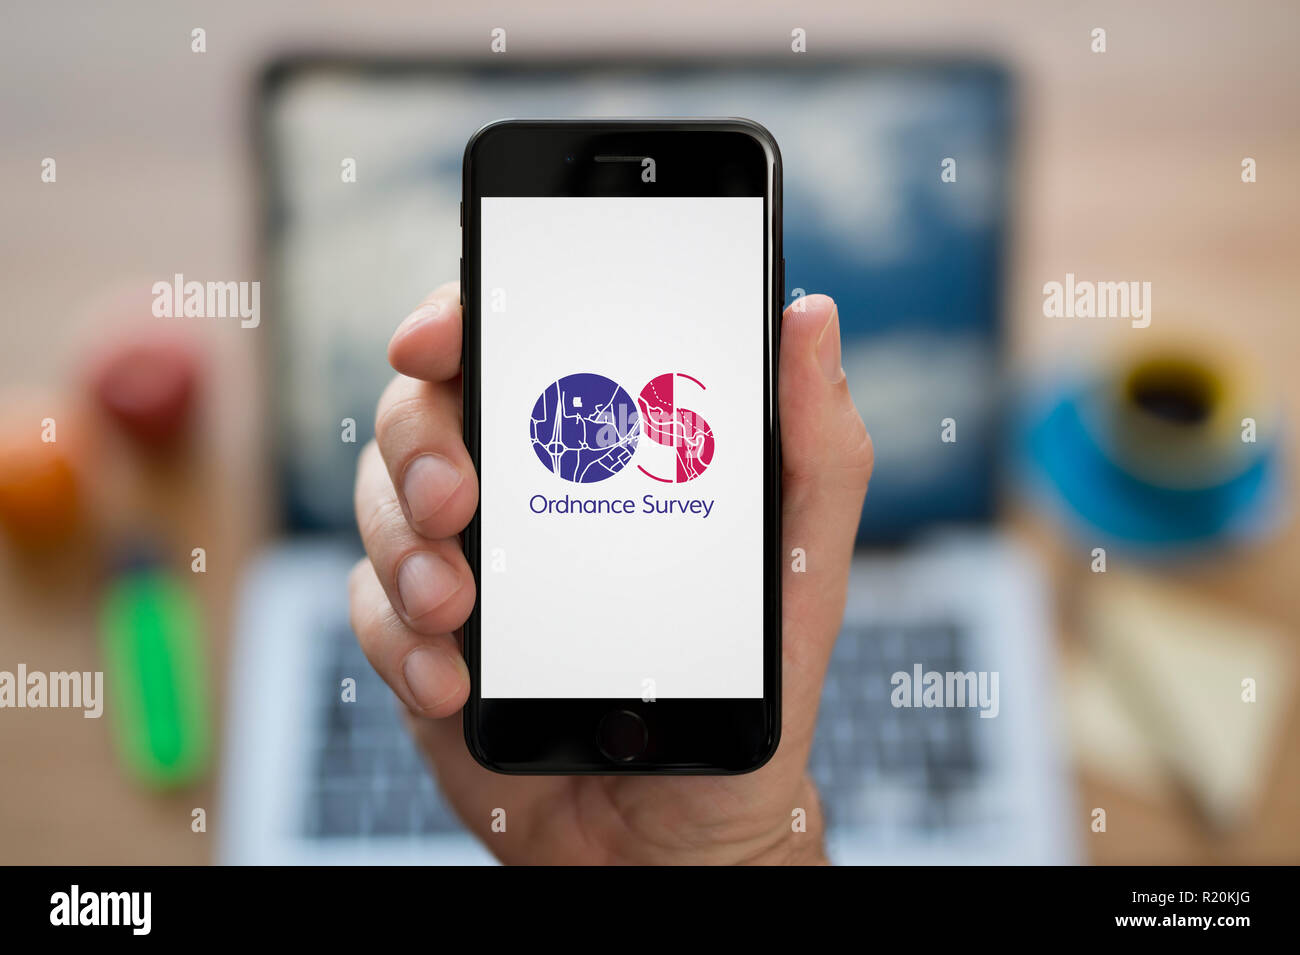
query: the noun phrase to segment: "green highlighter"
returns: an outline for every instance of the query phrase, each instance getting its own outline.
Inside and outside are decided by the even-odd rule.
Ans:
[[[103,600],[100,619],[106,672],[105,699],[112,716],[120,755],[131,774],[144,783],[155,788],[175,788],[197,779],[205,771],[211,746],[208,691],[199,611],[191,590],[175,576],[151,561],[134,561],[110,580]]]

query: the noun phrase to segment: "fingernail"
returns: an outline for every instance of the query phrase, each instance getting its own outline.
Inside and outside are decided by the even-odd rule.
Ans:
[[[394,334],[394,338],[407,333],[428,321],[437,317],[443,311],[443,303],[439,301],[434,301],[423,304],[405,318],[398,327]]]
[[[826,380],[833,384],[842,381],[845,376],[841,361],[841,347],[837,305],[832,308],[830,316],[820,335],[816,346],[817,358]]]
[[[410,652],[403,663],[403,675],[411,696],[418,706],[426,710],[437,708],[458,691],[458,668],[447,652],[439,647],[420,646]]]
[[[403,493],[411,521],[421,522],[434,514],[459,486],[464,476],[444,457],[430,452],[418,456],[408,464],[403,479]]]
[[[445,560],[428,551],[419,551],[404,559],[397,572],[397,587],[406,617],[414,621],[434,610],[460,589],[461,583],[459,575]]]

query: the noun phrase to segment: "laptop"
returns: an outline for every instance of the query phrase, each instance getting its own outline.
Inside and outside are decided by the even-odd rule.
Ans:
[[[460,63],[305,57],[275,63],[258,88],[256,145],[263,195],[262,236],[275,402],[273,428],[284,533],[244,574],[237,614],[224,778],[220,861],[233,864],[378,863],[469,864],[493,860],[460,825],[400,724],[395,699],[363,657],[349,628],[344,577],[362,551],[353,524],[351,488],[358,449],[368,439],[377,398],[390,375],[384,348],[395,324],[430,288],[457,274],[461,156],[468,135],[485,122],[506,116],[747,116],[770,128],[783,150],[788,295],[827,290],[841,306],[845,372],[877,447],[876,471],[861,522],[844,625],[829,668],[810,765],[823,798],[832,860],[844,863],[1068,863],[1077,859],[1058,723],[1045,585],[1024,553],[996,529],[1000,430],[1001,300],[1013,125],[1012,84],[995,64],[966,60],[719,61]]]

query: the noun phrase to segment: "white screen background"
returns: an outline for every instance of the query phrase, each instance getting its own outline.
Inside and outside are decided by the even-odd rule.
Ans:
[[[763,255],[762,197],[486,197],[481,199],[482,407],[481,478],[481,679],[484,698],[641,698],[650,679],[656,698],[760,698],[763,694]],[[530,414],[543,389],[563,376],[584,371],[615,380],[634,400],[646,381],[665,372],[683,372],[702,382],[706,390],[678,385],[677,403],[702,415],[715,435],[715,457],[701,477],[677,485],[655,482],[636,467],[671,475],[672,452],[641,435],[633,461],[609,479],[591,484],[569,483],[541,464],[529,443]],[[534,496],[636,500],[634,514],[533,514],[528,501]],[[710,516],[641,514],[644,494],[665,500],[713,500]]]

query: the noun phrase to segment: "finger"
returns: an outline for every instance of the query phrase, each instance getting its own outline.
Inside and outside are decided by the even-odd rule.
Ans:
[[[456,390],[448,382],[432,383],[398,375],[390,383],[379,400],[374,437],[407,522],[419,535],[432,539],[451,537],[464,529],[476,511],[478,490],[475,470],[462,438]]]
[[[369,442],[363,450],[358,465],[355,500],[356,513],[363,544],[390,604],[408,626],[421,633],[431,634],[455,630],[462,625],[473,607],[476,586],[457,539],[428,540],[416,534],[407,521],[397,501],[396,493],[374,442]]]
[[[841,364],[839,318],[835,303],[825,295],[813,295],[795,302],[784,313],[781,334],[779,391],[783,462],[783,750],[802,762],[811,742],[825,669],[842,621],[848,573],[857,528],[873,462],[871,441],[850,394]],[[804,562],[797,573],[792,551],[802,549]]]
[[[468,697],[470,686],[469,674],[454,637],[448,633],[426,636],[413,632],[394,611],[370,561],[363,559],[355,565],[349,577],[349,591],[352,627],[370,664],[408,708],[421,716],[439,718],[453,714],[461,708]]]
[[[441,286],[429,294],[424,300],[399,326],[389,344],[388,359],[394,369],[404,375],[429,381],[448,381],[458,374],[461,362],[462,316],[459,300],[459,283],[454,281]]]

